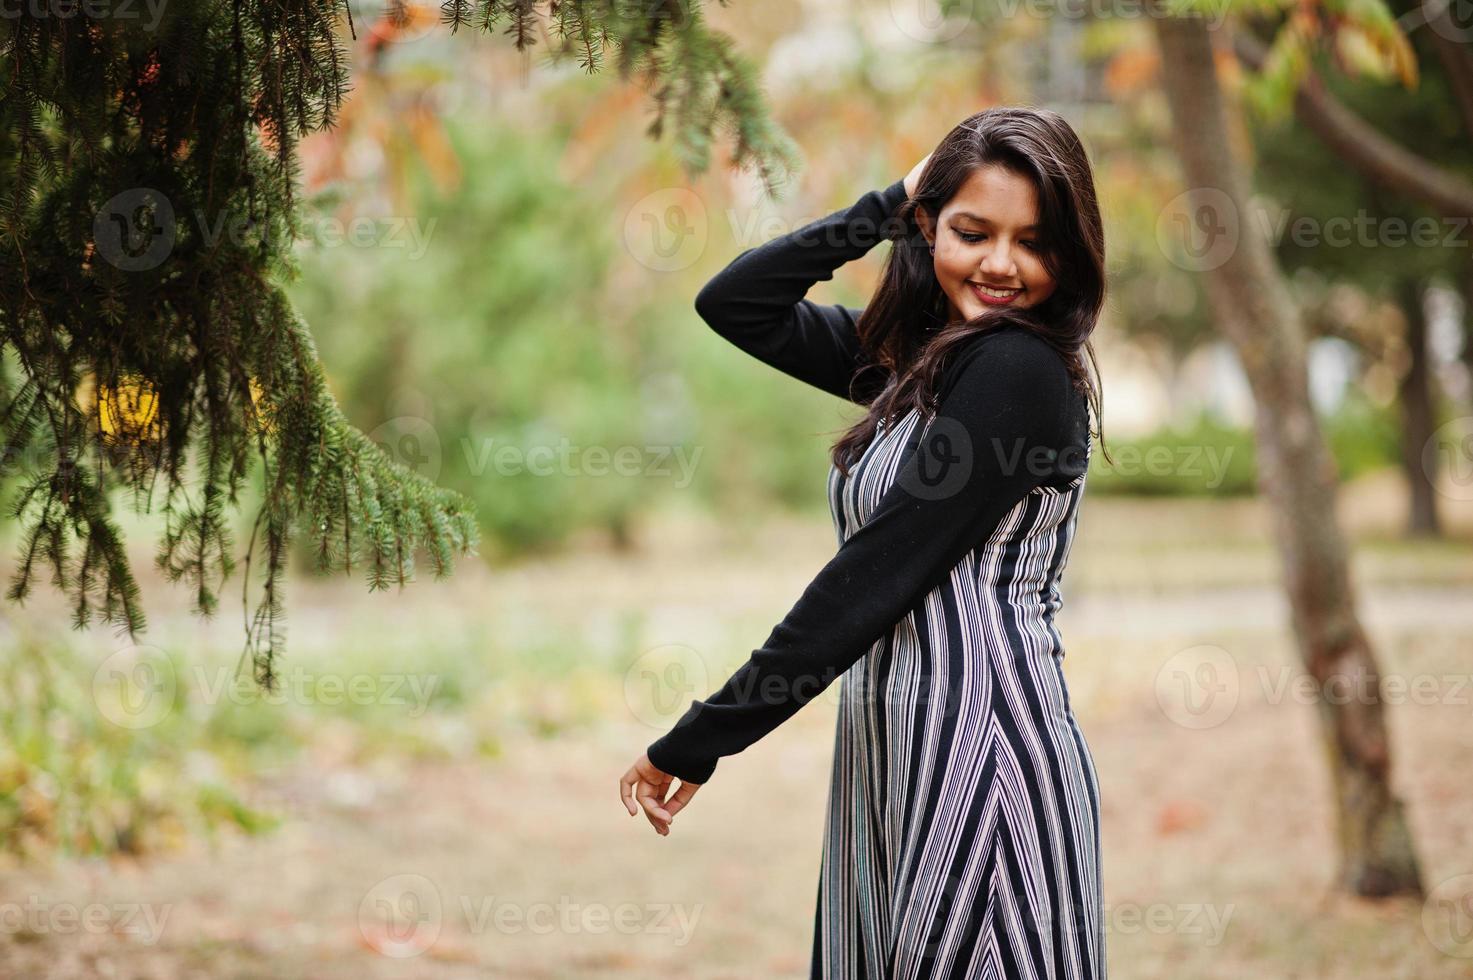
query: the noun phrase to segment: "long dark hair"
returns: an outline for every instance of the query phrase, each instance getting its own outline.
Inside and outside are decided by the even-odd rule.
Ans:
[[[1090,164],[1080,138],[1059,113],[1034,107],[993,107],[966,118],[941,140],[920,174],[915,192],[884,225],[893,245],[876,292],[856,322],[863,366],[854,378],[852,390],[879,389],[875,396],[859,398],[869,412],[833,445],[832,462],[846,475],[873,437],[881,419],[891,420],[914,407],[927,414],[935,410],[936,380],[953,350],[975,335],[1014,323],[1040,336],[1065,357],[1074,386],[1085,395],[1097,421],[1100,417],[1100,384],[1086,373],[1082,351],[1099,374],[1090,338],[1104,304],[1106,280],[1104,235]],[[1034,183],[1038,202],[1042,260],[1057,284],[1048,299],[1030,308],[994,307],[960,323],[949,324],[946,296],[937,280],[927,242],[916,220],[916,208],[924,206],[932,221],[974,171],[987,165],[998,165]],[[1096,433],[1103,441],[1102,423]]]

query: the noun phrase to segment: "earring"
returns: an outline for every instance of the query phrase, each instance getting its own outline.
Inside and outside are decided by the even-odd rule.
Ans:
[[[929,250],[932,255],[936,254],[935,253],[935,244],[931,243],[929,246]]]

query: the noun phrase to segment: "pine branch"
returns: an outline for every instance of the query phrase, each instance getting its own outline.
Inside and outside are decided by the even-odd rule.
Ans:
[[[334,124],[349,86],[343,27],[356,38],[347,0],[197,0],[160,9],[160,21],[52,16],[28,10],[0,22],[0,279],[0,366],[10,351],[19,373],[0,382],[0,465],[21,472],[12,514],[19,526],[19,555],[6,596],[23,603],[43,567],[67,599],[75,627],[99,618],[131,634],[145,628],[137,589],[109,503],[110,490],[127,487],[138,510],[151,509],[160,485],[165,520],[154,562],[165,578],[191,588],[194,611],[211,616],[235,564],[227,514],[257,463],[263,478],[261,509],[246,548],[242,602],[246,643],[258,684],[272,686],[285,637],[284,574],[293,535],[310,534],[320,567],[362,572],[371,590],[411,582],[422,559],[438,579],[450,573],[454,555],[474,555],[479,538],[470,502],[398,464],[350,424],[328,392],[311,334],[286,301],[281,285],[297,277],[299,139]],[[574,57],[587,72],[600,71],[612,53],[621,77],[647,82],[656,108],[653,135],[669,124],[685,167],[708,167],[712,135],[723,127],[736,135],[736,165],[759,164],[764,178],[797,159],[791,145],[767,116],[752,69],[725,36],[708,29],[694,0],[444,0],[440,17],[453,33],[465,24],[503,33],[522,51],[543,35],[550,58]],[[263,547],[260,601],[249,605],[253,553]]]

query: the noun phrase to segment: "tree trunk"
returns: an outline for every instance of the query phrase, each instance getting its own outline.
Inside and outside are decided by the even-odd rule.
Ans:
[[[1398,399],[1402,423],[1401,442],[1402,465],[1409,490],[1410,503],[1407,532],[1411,536],[1439,536],[1440,527],[1436,505],[1435,474],[1424,465],[1424,448],[1434,436],[1436,419],[1428,344],[1428,327],[1424,304],[1423,283],[1420,277],[1406,276],[1400,282],[1400,302],[1407,324],[1405,337],[1409,355],[1408,369],[1399,384]],[[1427,457],[1435,460],[1435,453]]]
[[[1473,264],[1461,269],[1460,292],[1462,300],[1461,325],[1463,341],[1462,359],[1467,371],[1469,382],[1469,395],[1473,398]]]
[[[1259,487],[1270,508],[1300,657],[1322,692],[1318,705],[1323,746],[1332,777],[1338,832],[1340,886],[1360,895],[1423,894],[1418,865],[1401,804],[1390,787],[1390,748],[1380,697],[1379,671],[1367,636],[1358,620],[1345,543],[1336,519],[1337,476],[1309,396],[1305,329],[1273,254],[1247,211],[1248,189],[1244,171],[1229,141],[1229,120],[1219,87],[1210,36],[1201,18],[1169,17],[1158,7],[1152,17],[1162,56],[1161,78],[1172,113],[1178,157],[1198,215],[1215,214],[1214,228],[1236,225],[1241,233],[1225,260],[1203,273],[1215,321],[1236,349],[1254,394]]]

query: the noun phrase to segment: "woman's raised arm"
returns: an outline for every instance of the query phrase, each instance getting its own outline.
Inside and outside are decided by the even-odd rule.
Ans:
[[[840,266],[863,255],[887,236],[889,220],[907,197],[903,179],[884,189],[868,191],[852,205],[743,252],[703,286],[695,300],[695,310],[716,332],[747,353],[789,375],[842,398],[856,400],[849,387],[860,363],[856,323],[859,310],[839,305],[817,304],[803,297],[816,282],[830,280]]]
[[[762,645],[713,695],[692,703],[672,729],[647,747],[648,761],[661,772],[698,785],[710,779],[720,758],[737,753],[766,735],[837,680],[955,569],[968,552],[986,542],[1014,506],[1038,486],[1065,474],[1072,480],[1082,473],[1089,440],[1086,406],[1072,386],[1064,360],[1042,340],[1019,327],[1009,326],[973,338],[948,369],[935,421],[902,460],[894,482],[868,520],[845,541]]]

